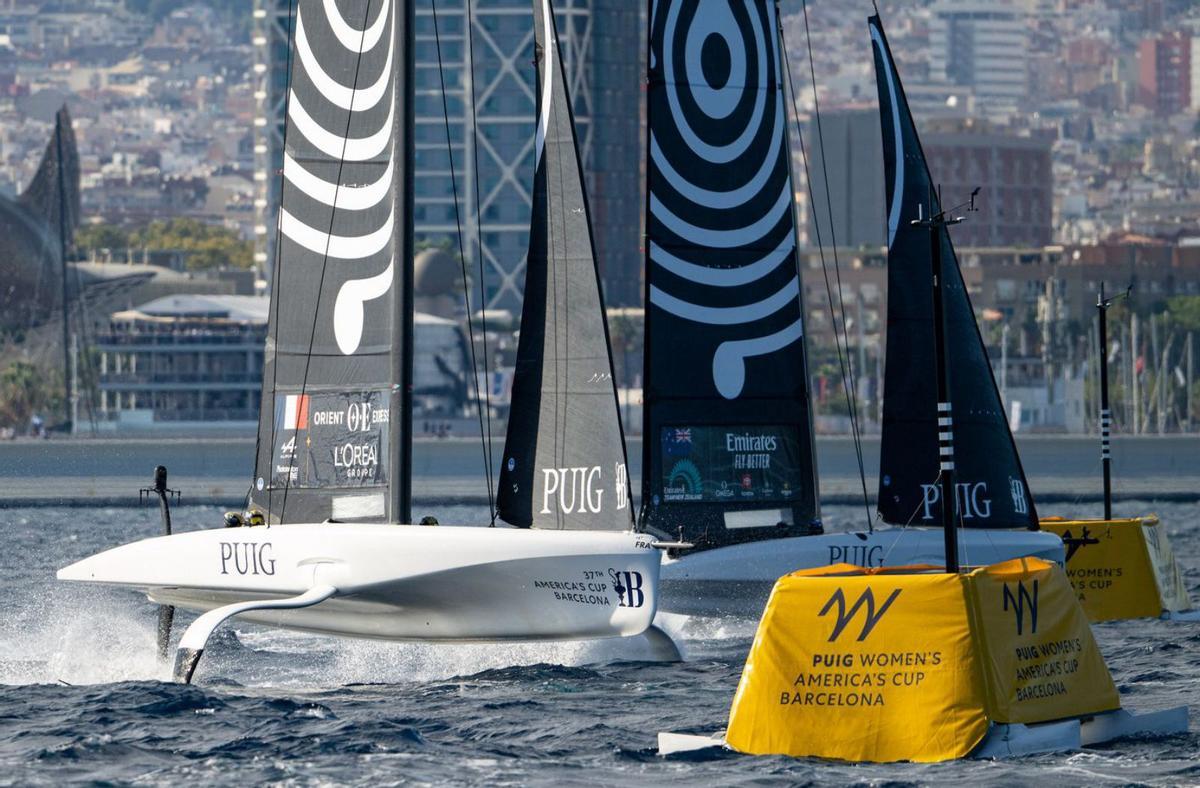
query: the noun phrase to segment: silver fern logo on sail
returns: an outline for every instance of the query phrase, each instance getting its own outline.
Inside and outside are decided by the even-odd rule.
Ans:
[[[655,20],[665,13],[660,47],[652,48],[652,68],[657,68],[660,55],[670,128],[683,145],[666,146],[652,129],[650,141],[650,158],[659,178],[650,195],[650,214],[685,245],[674,252],[651,240],[649,254],[651,264],[696,286],[685,295],[651,284],[649,297],[651,304],[683,320],[710,326],[736,327],[739,338],[720,342],[714,350],[711,370],[716,391],[729,400],[738,397],[744,388],[747,360],[787,348],[802,337],[790,174],[779,179],[786,131],[774,3],[744,1],[735,4],[745,11],[741,25],[729,0],[699,0],[697,6],[668,0],[654,4]],[[705,47],[724,48],[729,69],[722,84],[712,84],[701,59]],[[687,258],[690,252],[710,255],[710,250],[741,262],[733,265]],[[696,182],[701,174],[725,186],[715,190]],[[703,128],[688,120],[684,101],[696,108],[693,116]],[[777,270],[790,265],[791,275],[781,282]],[[747,327],[759,326],[762,334],[745,338]],[[681,21],[681,11],[692,13],[686,22]],[[779,228],[786,220],[787,232],[779,236]],[[706,133],[720,128],[725,135]]]
[[[360,229],[365,217],[381,213],[376,208],[391,201],[395,184],[393,158],[395,11],[391,0],[382,0],[372,22],[362,29],[343,17],[334,0],[300,2],[295,18],[295,71],[301,72],[316,91],[297,92],[294,73],[288,102],[289,131],[300,134],[313,150],[310,157],[319,164],[336,163],[339,177],[332,182],[307,166],[306,157],[296,155],[296,140],[290,140],[282,162],[286,188],[294,188],[329,210],[323,215],[296,216],[286,199],[280,213],[280,232],[299,246],[321,256],[327,266],[353,266],[369,274],[345,279],[337,289],[332,315],[333,333],[339,351],[348,356],[358,351],[363,335],[366,304],[389,293],[395,273],[393,211],[385,210],[377,226],[363,233]],[[338,43],[358,60],[351,86],[331,75],[310,44],[310,28],[326,24]],[[348,133],[354,122],[387,102],[387,112],[380,123],[364,133]],[[340,128],[330,129],[316,119],[320,117],[340,117]],[[353,228],[354,234],[338,233],[339,223]],[[351,183],[340,174],[349,167]],[[366,15],[374,4],[370,2],[361,7]],[[389,258],[382,270],[377,270],[385,255]]]

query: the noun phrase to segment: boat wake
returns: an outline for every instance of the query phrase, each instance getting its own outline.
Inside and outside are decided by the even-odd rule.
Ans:
[[[37,684],[52,683],[87,684],[170,678],[168,667],[158,665],[155,654],[155,619],[153,606],[147,603],[131,604],[129,594],[116,594],[107,589],[59,585],[40,589],[14,601],[0,625],[0,684]]]
[[[268,628],[236,621],[210,640],[208,653],[197,674],[197,681],[220,681],[246,687],[326,687],[359,684],[424,683],[500,669],[537,665],[575,667],[622,662],[654,662],[659,656],[644,636],[584,641],[446,644],[404,643],[338,638]],[[79,685],[137,681],[170,681],[171,669],[157,661],[155,605],[122,590],[55,584],[14,601],[0,627],[0,684],[18,685],[60,683]],[[686,617],[663,614],[657,623],[678,642],[697,634],[697,625]],[[704,621],[698,630],[707,640],[728,627],[725,623]],[[179,610],[174,633],[176,641],[194,616]]]

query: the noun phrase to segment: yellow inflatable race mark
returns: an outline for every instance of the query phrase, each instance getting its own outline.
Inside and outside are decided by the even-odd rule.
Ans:
[[[971,597],[979,655],[988,682],[987,714],[992,721],[1006,723],[1034,723],[1071,717],[1079,717],[1119,708],[1119,697],[1084,613],[1062,569],[1053,563],[1032,559],[1016,559],[976,570],[966,578]]]
[[[983,740],[992,722],[1039,722],[1091,714],[1119,707],[1116,689],[1061,567],[1043,560],[1023,559],[955,576],[923,566],[874,571],[843,565],[794,573],[779,579],[768,602],[732,704],[726,742],[740,753],[809,756],[850,761],[938,761],[965,757]]]
[[[957,575],[890,573],[871,574],[846,564],[829,568],[795,573],[779,579],[766,606],[733,703],[726,738],[730,747],[743,753],[805,755],[854,761],[943,760],[967,755],[985,735],[989,724],[983,712],[984,687],[973,649],[963,585]]]
[[[1191,610],[1191,603],[1164,527],[1155,515],[1140,518],[1115,520],[1070,520],[1051,518],[1041,520],[1041,528],[1060,535],[1066,548],[1067,574],[1090,621],[1101,621],[1159,616],[1165,613]]]
[[[1143,533],[1153,569],[1163,611],[1170,613],[1189,611],[1193,609],[1187,589],[1165,528],[1155,515],[1143,519]]]

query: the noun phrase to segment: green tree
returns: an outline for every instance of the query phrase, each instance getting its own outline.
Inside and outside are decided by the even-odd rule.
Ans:
[[[1185,331],[1200,331],[1200,296],[1175,296],[1168,299],[1167,304],[1167,309],[1174,324],[1179,328]]]
[[[187,253],[186,264],[190,270],[203,270],[222,267],[249,268],[253,266],[253,243],[240,238],[235,231],[221,226],[208,224],[191,218],[177,218],[163,221],[155,221],[144,227],[131,231],[110,225],[99,224],[82,226],[76,233],[75,244],[79,249],[122,249],[129,248],[155,250],[181,251]]]
[[[90,224],[79,227],[75,232],[75,246],[82,249],[123,249],[129,247],[129,234],[123,229],[115,226],[104,224]]]
[[[156,221],[130,234],[129,242],[132,247],[156,250],[177,250],[188,252],[187,267],[192,270],[202,270],[225,266],[250,269],[253,265],[253,242],[242,240],[233,230],[188,218],[177,218],[164,221]]]
[[[60,413],[62,402],[61,380],[49,380],[34,364],[19,360],[12,362],[0,374],[0,424],[22,430],[26,428],[32,415],[39,412],[49,423]]]

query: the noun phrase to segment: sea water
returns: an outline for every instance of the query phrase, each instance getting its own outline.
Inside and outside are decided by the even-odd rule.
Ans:
[[[921,765],[852,765],[725,754],[662,759],[655,752],[657,731],[709,732],[723,728],[756,620],[665,617],[664,626],[680,641],[687,658],[683,664],[656,664],[642,638],[580,643],[497,645],[424,645],[359,641],[272,630],[234,621],[215,634],[192,686],[175,685],[155,656],[156,607],[132,592],[55,581],[54,570],[101,549],[158,533],[157,508],[40,508],[0,510],[2,592],[0,596],[0,785],[87,783],[118,784],[389,784],[401,782],[471,784],[745,784],[815,782],[998,784],[1054,782],[1058,784],[1200,783],[1200,625],[1149,620],[1098,625],[1097,636],[1127,706],[1145,711],[1186,703],[1194,709],[1188,735],[1136,738],[1081,752],[1000,761]],[[1131,502],[1117,506],[1122,516],[1157,511],[1165,520],[1194,600],[1200,600],[1200,506]],[[177,530],[217,525],[221,511],[210,507],[182,507],[174,513]],[[832,529],[861,525],[862,508],[830,507],[823,513]],[[435,512],[443,522],[486,522],[484,510],[449,508]]]

